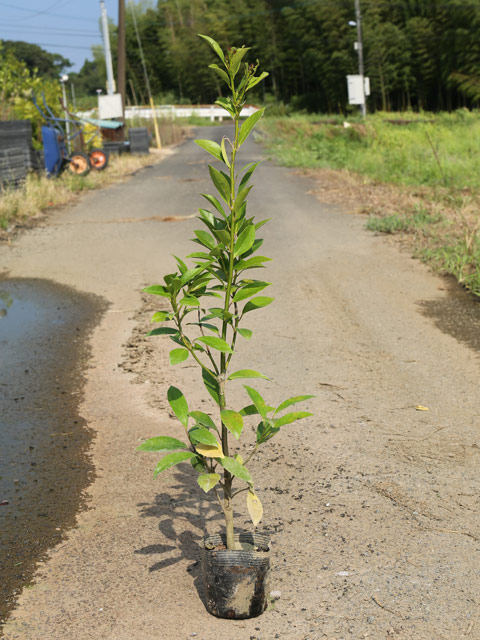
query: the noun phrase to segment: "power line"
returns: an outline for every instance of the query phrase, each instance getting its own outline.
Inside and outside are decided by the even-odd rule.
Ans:
[[[50,36],[57,36],[80,37],[84,38],[87,37],[95,37],[99,38],[100,36],[98,32],[87,32],[75,31],[52,29],[44,29],[40,27],[36,27],[30,29],[25,35],[32,35],[36,33],[46,33]],[[9,32],[17,32],[26,33],[26,27],[6,27],[0,26],[0,33]]]
[[[71,27],[64,29],[55,26],[51,27],[40,25],[39,26],[33,25],[20,25],[6,21],[2,21],[0,25],[0,30],[6,27],[25,30],[32,30],[45,32],[56,31],[60,32],[81,33],[87,35],[94,34],[98,34],[100,30],[88,30],[89,28],[85,26],[78,29],[72,28]]]
[[[43,47],[63,48],[66,49],[78,49],[91,51],[91,46],[78,46],[67,44],[61,45],[63,44],[49,43],[44,43],[36,42],[31,44],[36,44]],[[101,46],[99,42],[98,44]]]
[[[19,18],[14,21],[18,21],[26,19],[30,17],[35,17],[39,15],[46,15],[64,18],[71,19],[76,21],[80,21],[93,22],[98,23],[98,20],[90,18],[80,17],[63,14],[59,14],[45,10],[39,12],[35,10],[29,9],[12,4],[0,1],[0,5],[3,6],[15,9],[15,10],[35,14],[26,18]],[[12,17],[10,20],[14,20]]]

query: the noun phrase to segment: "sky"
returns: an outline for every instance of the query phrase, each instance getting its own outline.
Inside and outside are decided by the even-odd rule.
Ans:
[[[94,0],[17,0],[0,0],[0,40],[19,40],[37,44],[47,51],[60,54],[72,62],[73,66],[65,71],[79,71],[86,59],[92,59],[91,48],[92,44],[102,44],[99,19],[100,15],[100,0]],[[118,24],[118,0],[104,0],[108,17]]]

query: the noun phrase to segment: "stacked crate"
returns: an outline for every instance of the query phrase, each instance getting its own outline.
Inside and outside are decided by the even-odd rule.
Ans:
[[[16,121],[0,121],[0,187],[7,185],[18,186],[25,178],[29,171],[38,171],[41,167],[41,161],[40,154],[33,148],[32,139],[32,129],[31,122],[27,120],[20,120]]]
[[[149,152],[150,140],[150,136],[147,127],[138,127],[136,128],[129,128],[128,133],[129,147],[131,153],[148,154]]]

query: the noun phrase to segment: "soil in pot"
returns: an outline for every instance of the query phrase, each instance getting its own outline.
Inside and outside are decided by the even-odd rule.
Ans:
[[[226,536],[222,534],[216,534],[203,538],[202,559],[206,599],[206,607],[209,613],[222,618],[239,619],[255,617],[261,614],[266,608],[268,604],[270,560],[269,553],[269,538],[266,534],[254,533],[240,533],[235,535],[235,540],[239,546],[239,550],[227,550],[226,545]]]

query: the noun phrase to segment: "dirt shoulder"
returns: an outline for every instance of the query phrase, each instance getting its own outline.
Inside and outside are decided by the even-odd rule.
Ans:
[[[157,434],[180,435],[165,399],[170,383],[184,389],[191,407],[210,411],[193,367],[168,365],[169,342],[144,337],[154,304],[139,292],[145,284],[154,284],[172,266],[171,251],[181,256],[192,250],[188,240],[197,223],[191,218],[205,189],[206,158],[189,142],[168,159],[120,185],[91,194],[71,209],[53,214],[44,227],[30,231],[0,253],[12,277],[36,274],[105,298],[110,307],[93,334],[81,414],[97,434],[91,452],[97,475],[87,494],[89,509],[78,516],[77,523],[39,568],[35,585],[25,590],[4,630],[4,640],[76,640],[87,637],[103,640],[175,640],[194,637],[204,640],[338,639],[453,640],[480,637],[478,556],[480,544],[478,489],[479,422],[478,401],[479,353],[437,323],[434,316],[453,303],[446,283],[391,244],[363,230],[364,216],[348,215],[349,206],[324,204],[311,193],[316,187],[312,179],[265,162],[259,169],[250,207],[261,218],[274,218],[265,228],[265,254],[274,258],[268,273],[275,305],[251,315],[254,335],[236,362],[239,368],[253,366],[273,378],[260,387],[272,403],[290,395],[314,392],[313,417],[283,430],[252,466],[257,491],[266,509],[262,528],[272,535],[272,588],[282,595],[257,619],[233,622],[209,617],[203,605],[197,543],[204,533],[217,531],[221,522],[216,506],[197,486],[186,465],[153,480],[154,457],[133,451],[143,439]],[[246,510],[239,504],[239,526],[249,528]],[[233,402],[244,402],[241,384],[231,392]],[[258,160],[260,149],[251,144],[246,161]],[[221,127],[204,135],[222,135]]]

